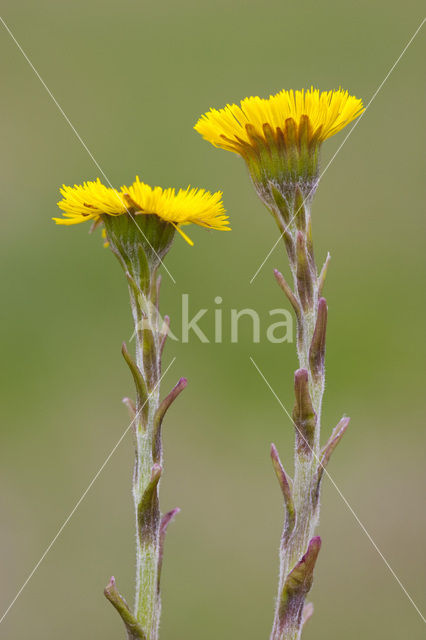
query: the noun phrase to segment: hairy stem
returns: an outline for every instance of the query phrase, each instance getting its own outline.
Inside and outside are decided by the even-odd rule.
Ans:
[[[159,502],[159,487],[163,469],[163,460],[161,430],[164,416],[168,408],[186,386],[186,380],[182,377],[165,399],[160,402],[161,358],[170,321],[162,323],[159,313],[159,300],[160,278],[157,272],[159,259],[149,243],[143,246],[139,229],[130,217],[121,216],[117,217],[107,216],[105,223],[109,243],[124,270],[128,283],[134,327],[135,359],[131,356],[125,344],[122,349],[123,356],[132,374],[136,390],[136,403],[126,398],[125,402],[133,416],[135,456],[132,490],[134,504],[136,528],[136,589],[134,606],[132,611],[120,594],[113,577],[105,590],[105,594],[122,618],[126,629],[128,640],[158,640],[161,608],[160,581],[164,541],[167,526],[179,509],[175,509],[162,517]],[[154,218],[145,215],[141,223],[158,244],[163,237],[165,252],[170,243],[175,230],[171,225],[161,224]]]
[[[320,450],[320,429],[321,411],[325,382],[325,369],[324,365],[327,307],[325,299],[320,297],[327,267],[318,275],[313,252],[309,204],[305,203],[296,190],[292,197],[284,198],[274,197],[278,207],[273,213],[280,229],[285,229],[283,236],[293,279],[293,290],[280,273],[275,270],[275,277],[295,310],[297,323],[297,348],[299,367],[295,374],[295,404],[292,416],[295,430],[294,480],[287,479],[287,486],[291,488],[291,510],[288,509],[289,497],[284,495],[286,516],[280,548],[280,570],[278,592],[271,640],[299,640],[304,622],[312,613],[312,605],[306,607],[305,600],[313,579],[313,572],[321,541],[314,537],[319,518],[319,490],[323,469],[322,460],[328,461]],[[278,453],[272,454],[275,469]]]
[[[134,615],[146,633],[148,640],[157,640],[161,606],[160,595],[157,588],[160,552],[160,525],[159,484],[162,471],[162,448],[154,458],[155,425],[157,412],[159,408],[160,358],[159,336],[153,295],[156,290],[155,274],[153,274],[146,294],[139,290],[136,296],[134,290],[130,285],[130,294],[135,325],[136,355],[136,365],[142,376],[144,382],[146,397],[141,396],[136,407],[136,415],[141,415],[135,426],[135,436],[136,446],[133,482],[133,494],[137,535],[136,540],[136,589]]]

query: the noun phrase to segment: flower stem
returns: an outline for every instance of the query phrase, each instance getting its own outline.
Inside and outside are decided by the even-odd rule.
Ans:
[[[136,241],[128,242],[130,234],[126,228],[126,233],[115,233],[117,221],[107,221],[108,239],[124,270],[128,282],[132,314],[134,323],[135,360],[130,354],[124,343],[122,349],[123,356],[132,374],[136,389],[136,405],[127,399],[124,400],[133,412],[132,424],[134,433],[135,457],[132,491],[134,504],[136,528],[136,589],[133,613],[118,592],[113,578],[105,590],[105,595],[115,607],[122,618],[126,628],[128,640],[158,640],[161,608],[160,579],[165,533],[168,524],[179,510],[175,509],[161,517],[159,501],[159,487],[163,469],[163,459],[161,429],[163,419],[168,408],[186,386],[186,381],[183,377],[164,400],[160,402],[161,358],[169,322],[162,322],[159,313],[159,293],[161,279],[157,272],[159,264],[150,257],[149,252],[141,250],[139,236]]]
[[[274,466],[283,492],[286,515],[280,547],[280,570],[277,600],[271,640],[300,640],[303,624],[312,613],[312,605],[305,605],[306,596],[312,584],[314,567],[321,543],[320,538],[314,537],[319,518],[319,498],[320,484],[325,464],[329,459],[320,450],[320,429],[321,409],[325,383],[325,369],[324,365],[327,316],[327,307],[325,299],[321,297],[326,268],[318,275],[313,252],[309,203],[304,202],[297,190],[289,199],[282,196],[274,198],[277,206],[273,213],[283,236],[293,278],[293,290],[279,271],[274,271],[277,281],[294,308],[297,321],[297,350],[300,369],[295,372],[295,404],[292,415],[296,439],[293,483],[286,475],[274,446],[271,453]]]
[[[132,286],[129,287],[135,326],[136,352],[136,365],[142,376],[144,384],[143,392],[137,405],[137,412],[144,415],[136,422],[135,437],[136,446],[133,482],[133,494],[137,535],[136,540],[136,590],[134,615],[146,633],[148,640],[157,640],[161,604],[158,583],[160,525],[159,484],[162,472],[162,450],[154,451],[156,416],[159,406],[160,361],[158,328],[151,309],[156,307],[153,293],[156,289],[154,274],[146,295],[140,290],[136,296]]]

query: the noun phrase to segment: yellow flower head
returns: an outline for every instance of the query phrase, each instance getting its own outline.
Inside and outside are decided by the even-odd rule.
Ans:
[[[219,110],[212,109],[198,120],[195,129],[207,140],[216,146],[244,155],[249,147],[256,147],[261,140],[265,144],[277,143],[285,146],[305,142],[309,145],[320,143],[338,132],[362,113],[363,109],[362,101],[341,90],[324,92],[311,88],[310,90],[282,91],[265,99],[257,97],[249,97],[241,101],[240,106],[233,104]]]
[[[129,187],[123,186],[120,191],[107,187],[101,183],[99,179],[72,187],[65,185],[60,189],[63,199],[57,204],[64,213],[62,218],[52,218],[57,224],[72,225],[91,220],[96,223],[101,221],[103,215],[114,216],[119,216],[127,213],[132,216],[154,214],[163,221],[171,224],[181,233],[190,244],[193,244],[182,231],[180,226],[192,223],[211,229],[222,230],[229,230],[229,222],[222,201],[222,192],[211,193],[203,189],[189,188],[176,192],[174,188],[164,189],[157,187],[153,188],[141,182],[137,176],[135,182]]]
[[[255,97],[244,98],[239,105],[231,104],[220,110],[212,109],[197,121],[195,128],[203,137],[215,146],[240,154],[246,162],[259,196],[270,207],[272,202],[270,190],[277,189],[287,198],[297,187],[305,198],[310,198],[315,191],[318,181],[319,150],[322,142],[339,131],[363,112],[362,101],[342,90],[323,92],[312,88],[306,91],[283,91],[266,99]]]

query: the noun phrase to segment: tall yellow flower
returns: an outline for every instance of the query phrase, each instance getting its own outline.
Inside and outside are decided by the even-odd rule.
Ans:
[[[280,137],[288,145],[302,142],[302,136],[306,135],[306,141],[310,144],[321,142],[335,134],[361,114],[363,110],[362,101],[341,90],[324,92],[312,88],[306,91],[282,91],[268,99],[253,97],[242,99],[240,106],[233,104],[219,110],[213,109],[199,119],[195,128],[204,138],[216,146],[239,153],[244,156],[248,146],[256,146],[258,137],[266,144],[272,143],[271,136],[278,144]],[[290,139],[288,128],[295,132],[295,139]]]
[[[323,141],[335,134],[360,115],[364,111],[362,101],[342,90],[323,92],[312,88],[306,91],[283,91],[266,99],[255,97],[244,98],[239,105],[231,104],[220,110],[212,109],[200,118],[194,127],[204,138],[215,146],[240,154],[245,159],[255,184],[262,198],[267,200],[270,183],[284,191],[298,183],[305,195],[315,187],[318,174],[318,152]]]
[[[107,216],[117,216],[126,215],[135,216],[135,224],[145,215],[154,215],[164,222],[172,225],[190,244],[194,243],[181,231],[181,226],[193,223],[209,229],[229,230],[229,221],[222,203],[222,192],[211,193],[203,189],[190,188],[182,189],[176,192],[174,188],[163,189],[159,187],[152,188],[137,177],[135,181],[130,187],[124,186],[119,190],[104,186],[99,180],[86,182],[81,185],[63,186],[60,191],[63,199],[57,204],[64,213],[62,218],[52,218],[57,224],[72,225],[91,220],[96,223],[105,222]]]

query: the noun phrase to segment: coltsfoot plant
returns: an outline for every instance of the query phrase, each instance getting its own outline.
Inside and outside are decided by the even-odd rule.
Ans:
[[[299,367],[294,376],[295,403],[292,416],[295,430],[294,480],[284,470],[274,444],[271,449],[272,462],[283,494],[285,509],[285,521],[279,550],[280,566],[278,591],[271,640],[299,640],[305,621],[313,614],[313,605],[305,601],[312,584],[314,568],[322,541],[315,533],[319,518],[321,481],[330,456],[346,430],[350,419],[343,416],[323,448],[320,443],[321,407],[325,382],[325,354],[327,315],[327,305],[322,293],[329,260],[328,255],[319,274],[314,256],[311,226],[311,205],[319,180],[319,154],[322,142],[339,131],[363,112],[362,102],[342,90],[325,92],[312,89],[307,91],[283,91],[267,99],[257,97],[245,98],[240,105],[231,104],[220,110],[212,109],[197,121],[195,129],[213,145],[239,154],[245,161],[257,193],[276,221],[287,252],[293,283],[293,288],[278,270],[274,271],[276,280],[293,307],[297,322],[297,348]]]
[[[137,179],[132,185],[118,190],[104,186],[99,180],[72,187],[63,186],[61,190],[63,198],[58,204],[64,213],[63,217],[54,219],[58,224],[71,225],[91,220],[95,227],[101,225],[105,243],[116,256],[124,271],[128,286],[133,319],[136,350],[134,359],[124,343],[122,353],[133,377],[136,389],[136,402],[124,399],[131,412],[135,447],[135,459],[132,488],[136,525],[136,590],[134,606],[130,607],[118,590],[113,576],[103,592],[123,619],[128,640],[158,640],[161,607],[160,582],[164,543],[167,526],[180,509],[174,509],[162,516],[159,503],[159,484],[164,471],[162,439],[162,421],[169,407],[186,386],[186,379],[182,378],[164,399],[160,399],[161,366],[162,354],[168,332],[169,320],[166,316],[163,322],[159,313],[160,276],[157,271],[172,245],[176,230],[192,245],[181,226],[193,223],[211,229],[225,230],[229,228],[220,192],[212,194],[204,190],[191,189],[183,190],[152,188]]]

